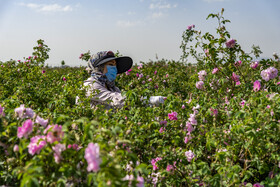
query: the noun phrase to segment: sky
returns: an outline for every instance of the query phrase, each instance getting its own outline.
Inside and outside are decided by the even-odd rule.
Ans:
[[[263,52],[262,57],[272,57],[273,52],[280,53],[280,0],[274,0],[117,0],[22,0],[0,0],[0,61],[4,62],[11,59],[20,60],[31,55],[38,39],[43,39],[50,49],[50,58],[45,62],[50,66],[59,66],[63,59],[68,66],[85,66],[86,62],[79,59],[80,54],[89,51],[93,54],[99,51],[110,50],[132,58],[134,63],[154,61],[156,58],[179,61],[182,54],[180,47],[182,40],[182,34],[186,29],[188,25],[194,24],[196,29],[203,33],[208,32],[214,34],[218,22],[214,19],[206,19],[209,13],[219,13],[224,7],[224,17],[232,22],[225,26],[230,33],[232,38],[236,39],[246,52],[250,52],[252,45],[258,45]]]

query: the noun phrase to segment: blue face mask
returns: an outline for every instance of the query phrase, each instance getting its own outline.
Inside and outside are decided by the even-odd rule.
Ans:
[[[112,82],[113,81],[116,79],[117,74],[117,70],[116,66],[113,66],[107,65],[107,73],[105,73],[106,76],[108,80]]]

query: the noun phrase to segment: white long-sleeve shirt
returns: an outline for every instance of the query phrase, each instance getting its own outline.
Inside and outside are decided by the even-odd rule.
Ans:
[[[126,97],[121,95],[121,92],[119,88],[115,87],[115,90],[111,90],[109,89],[104,85],[103,84],[92,77],[89,77],[88,79],[84,81],[84,87],[86,87],[86,96],[91,98],[91,107],[94,107],[99,104],[105,105],[105,108],[108,109],[116,107],[117,108],[122,108],[124,105]]]

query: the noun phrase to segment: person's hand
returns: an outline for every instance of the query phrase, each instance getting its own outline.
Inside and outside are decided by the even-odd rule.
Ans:
[[[162,96],[151,96],[149,100],[149,104],[156,105],[157,107],[160,103],[164,103],[164,97]]]

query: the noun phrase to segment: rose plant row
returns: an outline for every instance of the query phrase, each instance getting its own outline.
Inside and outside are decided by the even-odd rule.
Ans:
[[[261,52],[258,46],[253,46],[252,51],[248,53],[243,50],[236,39],[231,37],[225,26],[230,21],[223,18],[223,10],[217,14],[210,14],[207,18],[216,18],[218,22],[217,33],[213,35],[207,32],[203,34],[193,25],[187,26],[182,36],[182,60],[178,62],[165,60],[136,64],[126,73],[118,76],[116,83],[127,97],[126,104],[122,109],[106,110],[101,106],[90,108],[90,99],[85,97],[85,90],[82,86],[85,79],[89,76],[84,67],[51,68],[45,65],[50,48],[40,39],[32,55],[22,60],[14,60],[0,63],[0,184],[23,186],[280,186],[280,173],[279,134],[280,130],[279,63],[279,57],[275,53],[271,59],[260,59]],[[165,96],[165,102],[159,106],[148,105],[143,99],[155,95]],[[91,52],[80,54],[80,59],[87,61]],[[78,95],[82,102],[77,105],[74,100]],[[188,64],[190,55],[197,62]]]

